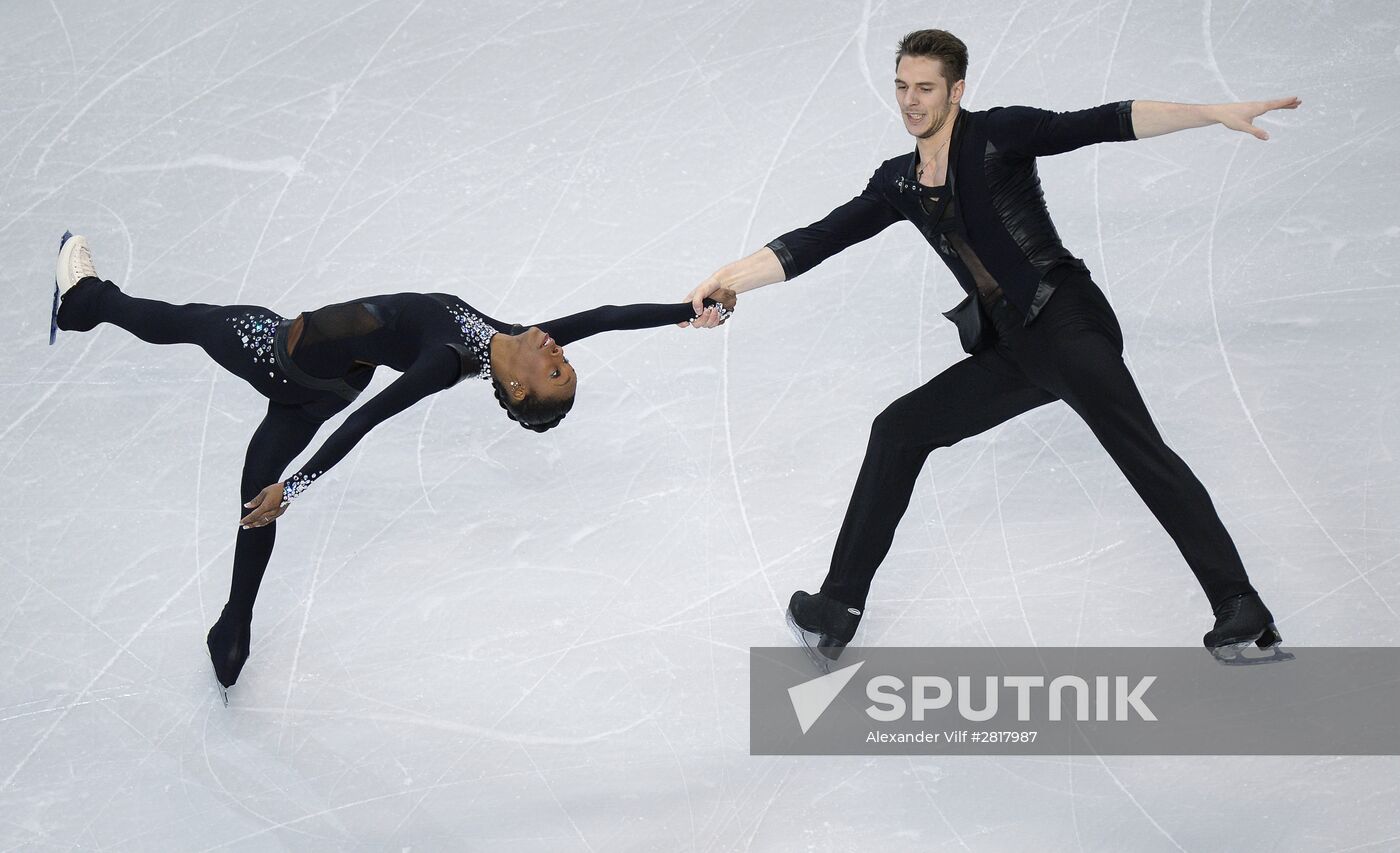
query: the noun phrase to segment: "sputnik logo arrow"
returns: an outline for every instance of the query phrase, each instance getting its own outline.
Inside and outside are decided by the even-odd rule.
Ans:
[[[865,662],[862,661],[853,665],[788,688],[788,693],[803,734],[807,733]]]

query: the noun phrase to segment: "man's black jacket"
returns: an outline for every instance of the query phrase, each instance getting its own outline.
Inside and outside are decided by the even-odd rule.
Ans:
[[[1074,112],[1058,113],[1024,106],[1000,107],[984,111],[959,110],[950,144],[947,187],[956,201],[956,227],[1011,302],[1031,323],[1062,279],[1074,272],[1088,272],[1084,263],[1064,248],[1047,210],[1034,158],[1061,153],[1097,142],[1135,140],[1131,119],[1131,100]],[[947,247],[919,200],[929,192],[916,181],[917,151],[882,162],[862,193],[812,225],[784,234],[767,244],[778,257],[789,280],[851,245],[870,238],[899,220],[910,220],[939,252],[965,290],[972,294],[974,285],[965,267]]]

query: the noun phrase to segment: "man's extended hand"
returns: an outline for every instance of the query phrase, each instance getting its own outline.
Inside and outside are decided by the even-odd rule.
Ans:
[[[1261,140],[1269,140],[1269,133],[1253,125],[1253,120],[1267,112],[1280,109],[1295,109],[1301,105],[1301,100],[1297,96],[1272,100],[1244,102],[1215,105],[1218,121],[1224,126],[1233,130],[1249,133]]]
[[[253,528],[265,526],[283,514],[288,504],[284,499],[284,483],[279,482],[268,486],[264,489],[251,501],[244,504],[244,508],[251,508],[251,512],[240,520],[240,528]]]
[[[723,290],[728,292],[728,301],[724,302],[726,310],[733,310],[734,300],[737,294],[745,293],[760,287],[785,280],[786,272],[776,253],[767,245],[750,255],[726,265],[703,281],[686,296],[698,318],[692,321],[683,321],[676,324],[682,328],[693,325],[698,328],[710,328],[722,322],[716,310],[708,309],[708,316],[702,313],[704,297],[719,298],[717,292]]]

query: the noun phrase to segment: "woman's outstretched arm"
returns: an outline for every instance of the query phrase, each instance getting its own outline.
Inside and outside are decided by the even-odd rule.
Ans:
[[[604,331],[644,329],[690,321],[697,318],[690,302],[664,304],[641,303],[622,306],[606,305],[556,319],[535,324],[562,346]],[[735,308],[736,297],[733,291],[722,290],[705,299],[705,306],[722,306],[726,315]]]
[[[433,393],[452,386],[459,376],[460,361],[452,350],[444,346],[435,346],[427,349],[400,377],[353,412],[325,441],[320,448],[300,470],[281,483],[268,485],[251,503],[250,511],[239,523],[246,527],[260,527],[281,516],[291,500],[343,458],[374,427]]]

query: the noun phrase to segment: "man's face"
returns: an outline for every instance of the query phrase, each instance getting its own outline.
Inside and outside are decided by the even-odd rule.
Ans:
[[[943,128],[955,103],[960,99],[965,81],[959,81],[950,88],[943,74],[942,61],[936,58],[915,56],[905,56],[898,61],[895,78],[896,98],[907,131],[918,138],[929,138]]]

